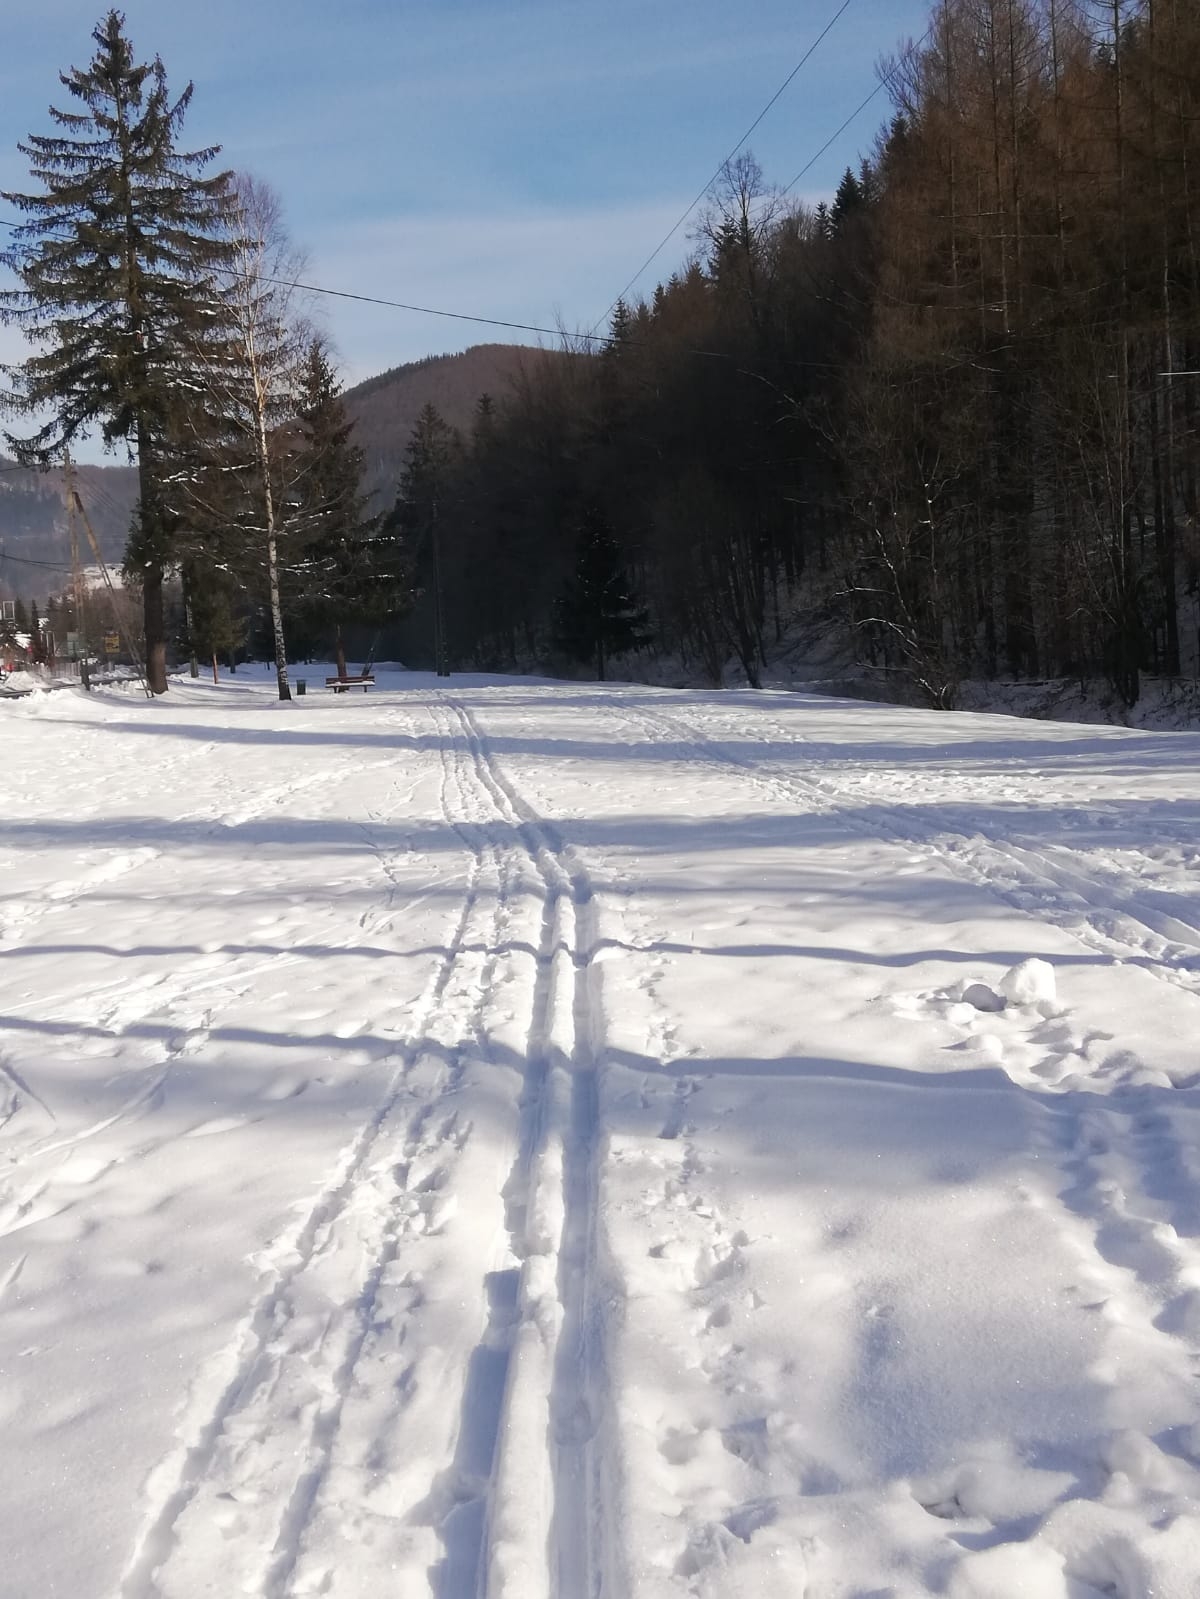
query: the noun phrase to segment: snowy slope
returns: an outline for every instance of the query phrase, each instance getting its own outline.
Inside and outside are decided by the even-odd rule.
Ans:
[[[1200,1595],[1200,737],[953,716],[778,694],[710,694],[394,674],[372,694],[273,702],[269,683],[240,677],[219,688],[182,682],[163,703],[69,691],[0,707],[5,759],[0,906],[0,1595],[34,1599],[401,1595],[401,1599],[917,1599],[1097,1599]]]

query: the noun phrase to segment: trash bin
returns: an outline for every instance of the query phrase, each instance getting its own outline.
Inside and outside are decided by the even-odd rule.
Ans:
[[[298,696],[304,696],[306,693],[306,680],[301,678],[296,680],[296,691]]]

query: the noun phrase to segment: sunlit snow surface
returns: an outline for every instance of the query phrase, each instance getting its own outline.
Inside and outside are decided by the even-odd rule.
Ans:
[[[328,695],[315,666],[305,698],[280,706],[265,675],[174,686],[164,701],[70,691],[0,706],[0,1365],[0,1596],[14,1599],[181,1599],[333,1595],[337,1599],[1014,1599],[1194,1599],[1200,1581],[1200,737],[924,713],[782,694],[715,694],[382,673],[372,694]]]

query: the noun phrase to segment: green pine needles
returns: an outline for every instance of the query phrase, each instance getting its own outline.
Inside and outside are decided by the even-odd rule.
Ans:
[[[83,432],[97,427],[108,445],[123,441],[137,458],[140,500],[127,563],[143,590],[149,683],[156,693],[167,689],[162,575],[171,558],[171,520],[164,507],[162,457],[179,394],[187,381],[185,353],[218,301],[217,278],[230,253],[220,227],[228,196],[228,173],[207,174],[220,147],[183,152],[177,143],[193,92],[191,83],[173,100],[161,59],[138,63],[121,13],[112,9],[92,33],[96,51],[88,66],[59,75],[74,108],[49,111],[57,132],[32,136],[18,147],[30,163],[31,192],[2,195],[25,218],[4,258],[20,285],[0,293],[0,318],[23,329],[34,351],[8,374],[15,410],[33,420],[32,432],[7,439],[23,464],[46,466]]]

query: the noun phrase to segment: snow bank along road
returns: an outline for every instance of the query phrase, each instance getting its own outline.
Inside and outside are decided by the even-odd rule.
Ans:
[[[719,695],[395,675],[372,696],[274,702],[265,681],[176,686],[165,703],[67,693],[5,707],[0,882],[0,1593],[7,1599],[301,1599],[850,1599],[1094,1599],[1200,1595],[1200,738],[928,714],[782,695]]]

